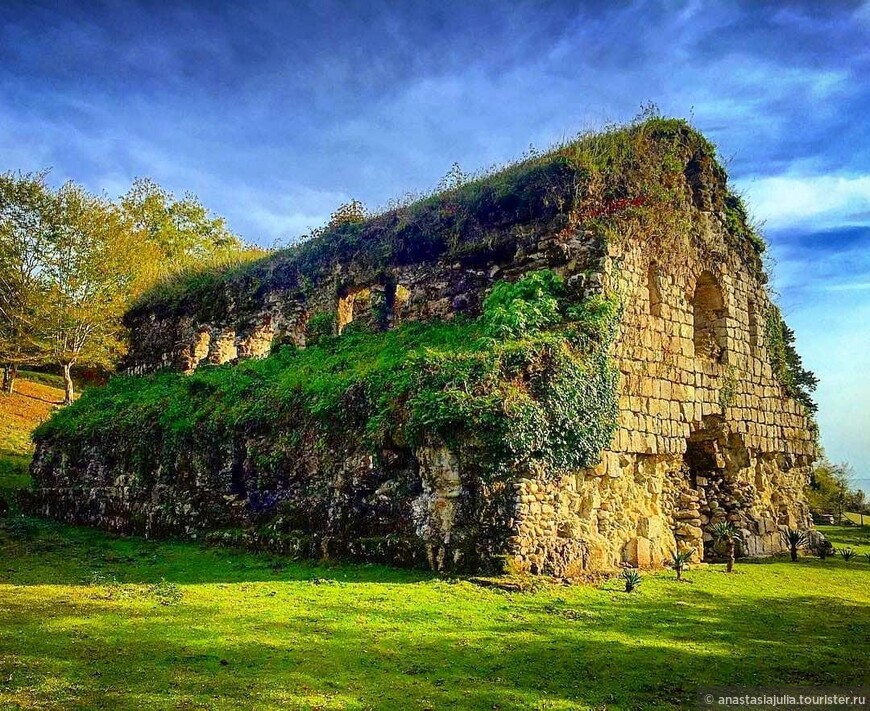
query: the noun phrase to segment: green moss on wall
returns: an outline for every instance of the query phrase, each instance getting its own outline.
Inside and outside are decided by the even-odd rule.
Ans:
[[[331,224],[314,232],[300,244],[225,273],[182,274],[168,280],[144,296],[131,312],[132,317],[148,311],[198,313],[226,300],[228,290],[240,298],[257,291],[262,284],[280,282],[282,288],[296,288],[303,294],[333,275],[335,263],[352,264],[357,269],[375,274],[403,265],[429,262],[445,257],[462,259],[516,240],[515,227],[559,224],[582,228],[600,234],[618,234],[622,239],[647,238],[657,234],[685,233],[692,225],[687,203],[692,197],[691,181],[706,180],[703,190],[714,198],[711,209],[723,210],[736,248],[757,254],[764,244],[748,224],[741,202],[727,191],[724,171],[718,163],[714,146],[683,120],[649,116],[625,126],[618,126],[557,145],[549,151],[482,174],[409,204],[385,211],[366,220]],[[688,180],[690,166],[706,166],[702,171]]]
[[[285,346],[268,358],[219,367],[202,367],[190,376],[166,372],[144,377],[115,377],[104,387],[90,390],[75,404],[62,410],[38,429],[35,438],[75,450],[92,442],[112,441],[126,464],[144,470],[165,462],[169,466],[196,441],[222,443],[250,433],[298,433],[284,438],[285,449],[333,436],[374,449],[385,446],[416,447],[435,437],[465,454],[487,476],[497,476],[509,466],[538,461],[558,470],[592,465],[609,442],[615,429],[617,372],[608,354],[620,310],[615,299],[598,296],[575,302],[558,276],[546,271],[531,273],[517,283],[497,283],[487,301],[480,319],[410,324],[382,333],[352,332],[338,337],[322,334],[315,345],[303,350]],[[266,459],[258,468],[269,470]]]

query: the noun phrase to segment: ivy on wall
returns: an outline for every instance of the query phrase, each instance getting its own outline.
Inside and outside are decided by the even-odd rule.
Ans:
[[[778,307],[770,305],[765,316],[765,338],[768,357],[774,374],[788,395],[800,402],[812,413],[818,410],[812,396],[819,379],[810,371],[804,367],[801,357],[795,347],[795,333],[785,322]]]
[[[592,465],[609,443],[616,428],[618,372],[608,354],[620,313],[617,299],[598,295],[579,300],[553,272],[540,270],[516,282],[495,284],[478,319],[406,324],[392,331],[373,333],[354,331],[336,337],[318,320],[315,343],[304,350],[285,345],[267,359],[245,361],[237,365],[202,367],[190,376],[164,372],[142,377],[115,377],[105,387],[88,390],[77,403],[61,411],[36,431],[35,440],[71,450],[111,440],[125,465],[145,472],[163,464],[171,466],[196,444],[234,442],[237,438],[264,432],[281,441],[285,452],[274,461],[275,467],[313,441],[337,438],[375,451],[385,446],[417,448],[433,439],[445,442],[486,478],[503,476],[513,467],[542,462],[553,472]],[[268,456],[258,466],[270,469]]]

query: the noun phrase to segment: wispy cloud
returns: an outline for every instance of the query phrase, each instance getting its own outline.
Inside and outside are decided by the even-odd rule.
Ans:
[[[738,185],[744,192],[754,215],[773,229],[796,226],[803,228],[827,229],[870,224],[870,174],[853,176],[827,175],[802,176],[784,175],[739,180]]]

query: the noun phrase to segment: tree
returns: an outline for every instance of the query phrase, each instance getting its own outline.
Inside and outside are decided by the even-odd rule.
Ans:
[[[846,506],[851,512],[859,514],[860,518],[860,525],[864,526],[864,518],[867,508],[867,498],[865,492],[860,489],[853,489],[848,492]]]
[[[675,572],[677,580],[680,581],[683,571],[690,562],[695,550],[694,548],[682,551],[674,550],[672,553],[671,565]]]
[[[72,367],[78,363],[111,367],[124,348],[124,334],[120,319],[132,296],[139,291],[143,277],[141,267],[141,243],[136,233],[130,229],[121,210],[104,199],[93,197],[76,185],[66,184],[57,194],[57,226],[44,266],[51,306],[41,326],[43,341],[46,345],[50,359],[61,367],[65,382],[65,404],[71,403],[73,398]]]
[[[56,191],[45,185],[45,174],[6,174],[0,175],[0,362],[4,369],[4,388],[10,392],[19,365],[54,363],[62,369],[66,385],[65,402],[73,401],[72,367],[80,363],[111,368],[125,347],[121,317],[131,301],[160,279],[186,269],[262,254],[247,247],[227,229],[224,219],[212,216],[191,194],[179,200],[151,180],[138,180],[118,204],[91,195],[71,182]]]
[[[795,563],[798,559],[799,548],[807,545],[808,541],[806,533],[803,531],[793,529],[789,529],[783,533],[783,539],[790,551],[791,561]]]
[[[834,464],[825,458],[818,463],[813,471],[807,494],[808,503],[812,509],[820,511],[833,511],[838,522],[842,522],[843,515],[850,501],[851,486],[854,475],[851,466],[846,463]]]
[[[212,216],[194,195],[188,193],[180,200],[167,190],[148,178],[135,179],[131,189],[120,199],[120,209],[131,230],[152,253],[147,261],[151,268],[145,278],[150,284],[159,279],[200,263],[231,258],[247,249],[240,238],[229,230],[224,219]]]
[[[45,350],[39,336],[41,320],[48,305],[44,261],[54,239],[56,206],[56,198],[45,183],[45,173],[24,174],[7,173],[0,175],[0,362],[3,366],[3,392],[12,393],[19,366],[39,363]]]

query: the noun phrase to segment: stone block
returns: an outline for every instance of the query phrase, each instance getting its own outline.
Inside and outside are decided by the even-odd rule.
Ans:
[[[638,535],[644,538],[651,539],[656,539],[662,537],[664,533],[664,523],[659,516],[647,516],[641,518],[638,523],[637,530]]]
[[[647,568],[651,566],[653,561],[652,556],[652,552],[651,541],[647,538],[639,536],[631,539],[625,546],[623,550],[623,558],[626,562],[641,568]]]

